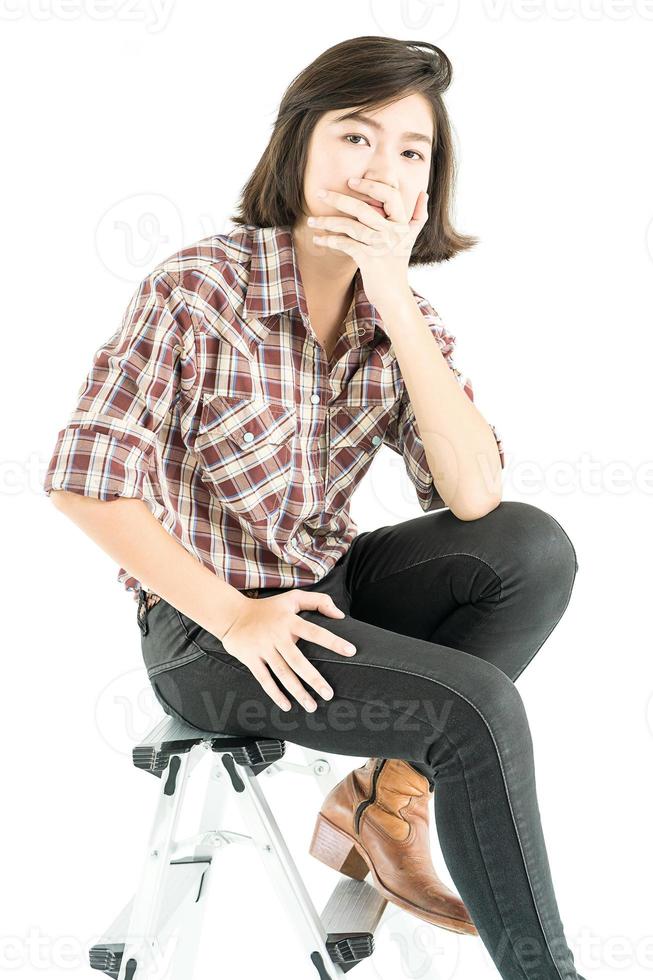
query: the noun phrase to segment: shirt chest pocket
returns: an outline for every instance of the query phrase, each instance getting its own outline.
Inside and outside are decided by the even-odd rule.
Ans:
[[[324,505],[324,511],[335,515],[347,504],[357,485],[363,477],[383,443],[383,438],[392,418],[393,406],[386,404],[374,404],[362,406],[342,406],[333,409],[329,422],[329,443],[328,476]]]
[[[277,514],[289,485],[293,462],[293,450],[296,421],[295,408],[256,397],[233,395],[215,395],[205,398],[195,441],[195,450],[202,464],[201,479],[224,507],[246,524],[265,525]]]

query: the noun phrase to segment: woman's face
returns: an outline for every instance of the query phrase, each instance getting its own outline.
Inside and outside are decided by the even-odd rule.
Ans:
[[[343,214],[316,196],[317,189],[325,188],[367,201],[368,195],[348,186],[349,177],[367,178],[384,182],[398,189],[403,200],[407,221],[412,217],[420,190],[428,190],[434,132],[431,106],[421,94],[412,94],[378,110],[339,109],[326,112],[319,120],[311,135],[304,181],[304,194],[309,216]],[[384,215],[383,205],[379,203],[380,213]],[[340,119],[347,114],[356,118]]]

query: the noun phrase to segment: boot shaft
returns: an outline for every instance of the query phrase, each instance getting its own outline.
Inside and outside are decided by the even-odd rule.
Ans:
[[[361,810],[361,818],[372,822],[394,841],[404,842],[413,837],[428,838],[429,806],[433,791],[426,777],[417,771],[406,761],[400,759],[384,760],[377,773],[373,791],[366,807]]]
[[[321,808],[322,812],[343,829],[356,834],[360,832],[362,820],[371,817],[397,840],[404,840],[410,831],[406,818],[400,811],[410,813],[411,819],[428,824],[428,804],[432,790],[426,777],[403,760],[373,757],[367,760],[365,764],[353,770],[328,793]]]

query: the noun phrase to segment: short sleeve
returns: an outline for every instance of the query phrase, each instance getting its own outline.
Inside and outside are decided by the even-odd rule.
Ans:
[[[436,510],[447,506],[437,491],[429,467],[423,443],[420,437],[414,412],[404,383],[396,417],[384,436],[384,443],[402,455],[408,476],[415,489],[418,500],[423,511]],[[455,364],[453,356],[456,340],[455,335],[449,333],[436,310],[422,297],[413,290],[415,297],[444,356],[457,381],[473,403],[474,393],[471,379],[462,373]],[[503,441],[495,426],[490,424],[498,448],[502,470],[505,465]]]
[[[76,404],[64,428],[59,430],[43,484],[46,494],[55,489],[64,489],[105,500],[120,496],[143,497],[143,484],[158,437],[184,387],[188,385],[194,370],[194,345],[192,321],[178,284],[169,273],[157,270],[144,279],[134,293],[123,316],[121,325],[111,338],[95,352],[90,369],[78,392]]]

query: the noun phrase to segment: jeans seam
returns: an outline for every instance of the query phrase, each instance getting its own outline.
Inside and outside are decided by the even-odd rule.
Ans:
[[[431,556],[401,567],[401,568],[382,576],[375,578],[367,583],[363,588],[376,584],[419,565],[442,558],[451,557],[468,557],[473,558],[486,565],[501,582],[500,576],[491,564],[478,556],[467,552],[454,552]]]
[[[503,593],[503,583],[498,573],[491,564],[475,554],[456,552],[436,555],[405,566],[400,569],[367,583],[360,591],[364,591],[369,586],[375,585],[397,574],[401,574],[406,571],[423,563],[449,557],[467,557],[472,558],[480,562],[490,569],[497,579],[500,586],[500,590],[499,595],[483,622],[483,627],[487,624],[489,617],[496,609]],[[473,629],[477,628],[477,624],[473,624],[472,626],[463,637],[458,639],[458,648],[462,648],[461,644],[468,638]]]
[[[528,978],[528,972],[521,963],[514,944],[510,937],[510,933],[506,925],[506,921],[498,902],[497,897],[488,869],[484,854],[479,842],[478,832],[476,832],[476,839],[480,856],[485,870],[487,880],[495,905],[496,911],[503,925],[505,933],[510,939],[511,944],[513,948],[513,953],[517,962],[522,970],[525,978]],[[469,804],[469,808],[473,823],[476,831],[476,821],[473,810],[467,777],[464,766],[462,766],[463,778],[466,793]],[[539,920],[539,915],[535,900],[532,900]],[[546,935],[542,927],[542,932],[546,941]],[[525,867],[527,877],[528,879],[528,873]]]
[[[444,682],[430,677],[417,672],[398,667],[388,667],[384,665],[367,663],[363,664],[352,662],[352,666],[372,667],[409,674],[442,686],[460,697],[476,711],[486,726],[495,748],[500,767],[506,795],[512,818],[515,832],[522,857],[524,869],[531,893],[533,903],[547,948],[552,961],[561,979],[564,980],[552,952],[540,914],[533,886],[529,872],[519,831],[515,817],[501,754],[492,729],[480,708],[463,694]],[[333,663],[334,661],[323,658],[311,658],[312,661],[319,662]]]
[[[182,658],[174,660],[168,661],[162,664],[158,664],[149,669],[148,673],[150,677],[156,676],[157,674],[171,670],[184,665],[200,658],[203,654],[206,655],[204,651],[198,652],[194,652]]]

